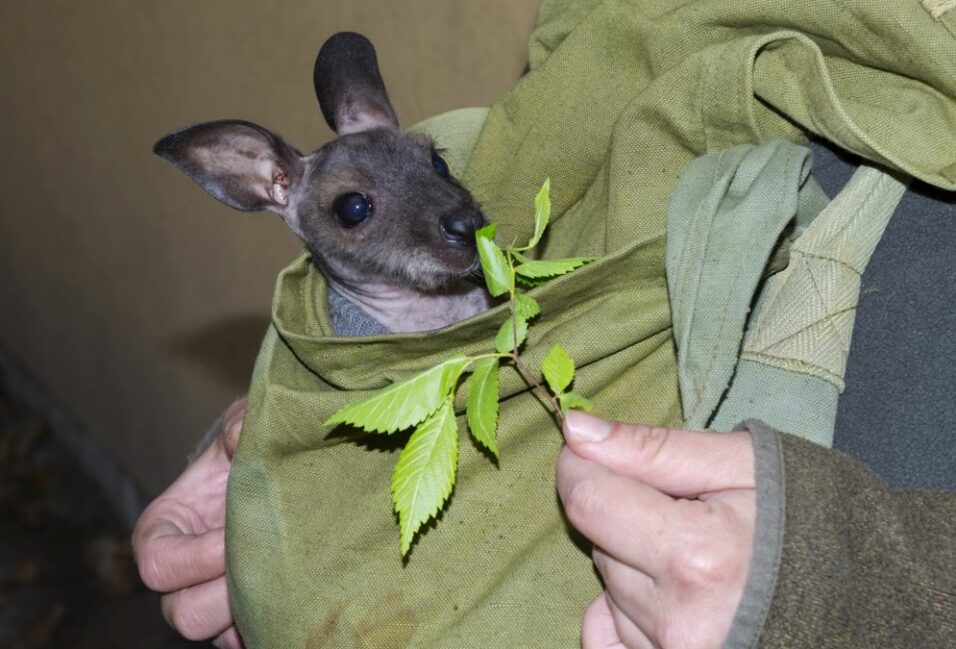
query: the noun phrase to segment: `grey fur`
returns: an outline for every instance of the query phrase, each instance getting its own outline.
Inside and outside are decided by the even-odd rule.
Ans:
[[[408,315],[398,313],[403,291],[422,308],[436,312],[418,323],[421,329],[447,325],[440,312],[467,318],[489,305],[469,279],[480,269],[473,233],[488,221],[468,191],[450,176],[435,169],[435,146],[427,137],[402,131],[386,94],[371,44],[358,34],[335,34],[323,45],[316,60],[314,78],[323,114],[340,136],[309,155],[303,155],[273,132],[247,121],[227,120],[198,124],[168,135],[157,142],[153,152],[169,161],[221,202],[242,211],[265,210],[277,213],[306,244],[315,265],[339,291],[394,331]],[[368,197],[372,207],[370,217],[356,225],[346,226],[336,216],[333,206],[338,197],[355,192]]]

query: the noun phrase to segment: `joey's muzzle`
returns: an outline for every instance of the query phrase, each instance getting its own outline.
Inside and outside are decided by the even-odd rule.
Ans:
[[[475,246],[475,232],[484,225],[484,220],[480,213],[474,212],[459,212],[452,215],[444,217],[440,222],[440,226],[443,237],[450,243],[457,245]]]

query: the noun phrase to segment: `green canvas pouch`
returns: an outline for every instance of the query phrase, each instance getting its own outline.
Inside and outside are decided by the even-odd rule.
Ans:
[[[956,156],[951,137],[956,120],[953,35],[917,3],[718,1],[545,0],[529,48],[530,74],[480,118],[431,122],[440,145],[454,151],[454,170],[498,225],[499,242],[524,241],[532,234],[532,199],[546,176],[552,179],[553,222],[539,252],[543,257],[594,256],[600,260],[532,291],[543,307],[524,350],[532,367],[559,341],[579,364],[574,390],[591,398],[603,417],[675,426],[683,421],[664,267],[666,209],[672,192],[685,165],[704,154],[779,137],[800,140],[804,129],[818,133],[867,158],[948,189],[956,188]],[[549,415],[514,371],[503,371],[500,428],[501,461],[496,467],[467,437],[461,437],[457,486],[435,525],[428,525],[403,563],[388,492],[391,471],[406,436],[348,438],[322,425],[336,409],[456,354],[488,350],[505,313],[500,307],[437,332],[355,338],[333,337],[326,306],[324,281],[303,256],[282,272],[276,290],[272,320],[254,372],[245,424],[229,485],[227,521],[227,576],[236,619],[248,647],[578,647],[582,611],[601,589],[583,541],[566,527],[554,489],[554,462],[562,441]]]
[[[554,462],[563,440],[552,419],[514,371],[502,372],[499,435],[501,461],[497,467],[466,438],[461,439],[457,486],[435,529],[426,529],[405,563],[398,553],[398,531],[388,495],[397,448],[408,436],[354,440],[330,435],[321,422],[340,407],[392,382],[414,375],[457,352],[485,352],[507,314],[504,306],[439,332],[351,339],[332,337],[323,305],[325,282],[304,256],[280,276],[274,326],[268,333],[254,377],[242,442],[246,459],[237,458],[230,484],[230,582],[244,636],[249,646],[480,646],[510,646],[508,638],[543,636],[547,646],[563,646],[577,637],[581,607],[600,591],[589,558],[566,528],[554,491]],[[640,241],[586,268],[531,292],[544,311],[531,330],[526,355],[532,366],[559,340],[580,365],[575,388],[588,394],[601,412],[617,413],[645,421],[680,422],[665,288],[657,263],[663,240]],[[463,400],[457,399],[456,413],[463,414]],[[636,400],[634,385],[645,386]]]
[[[334,337],[326,308],[324,280],[305,255],[280,274],[272,321],[255,371],[240,451],[232,472],[229,499],[229,579],[235,607],[248,646],[470,646],[474,643],[510,646],[508,638],[537,636],[560,645],[577,637],[580,608],[600,591],[589,559],[563,521],[554,490],[554,462],[563,440],[551,417],[517,373],[507,368],[501,375],[500,434],[501,461],[497,466],[465,436],[460,443],[457,489],[435,528],[426,530],[404,563],[399,555],[397,526],[389,498],[390,477],[398,449],[408,436],[350,438],[336,435],[321,423],[337,409],[395,381],[407,378],[457,353],[478,353],[492,349],[494,336],[507,315],[507,305],[437,332],[357,338]],[[577,389],[587,393],[601,411],[671,423],[680,422],[665,285],[661,275],[662,235],[638,240],[586,267],[529,292],[543,307],[525,345],[528,362],[533,366],[559,341],[578,362]],[[423,126],[447,150],[469,130],[461,124],[483,113],[456,113]],[[455,407],[464,431],[463,400],[460,394]],[[636,405],[634,385],[644,385],[641,402]],[[528,195],[525,212],[531,219],[533,194]],[[461,156],[452,153],[448,161],[457,168]]]

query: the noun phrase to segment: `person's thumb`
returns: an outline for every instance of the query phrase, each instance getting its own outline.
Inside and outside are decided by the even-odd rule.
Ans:
[[[754,457],[751,438],[747,432],[724,433],[700,432],[607,421],[589,414],[572,410],[566,415],[563,431],[569,448],[579,456],[607,467],[616,473],[638,480],[674,496],[687,497],[723,490],[754,487]]]
[[[243,423],[247,401],[247,397],[243,397],[233,402],[226,410],[223,416],[222,430],[220,434],[222,445],[228,457],[231,459],[236,450]]]

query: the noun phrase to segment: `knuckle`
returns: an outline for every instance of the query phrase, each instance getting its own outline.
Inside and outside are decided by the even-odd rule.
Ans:
[[[243,649],[243,645],[241,639],[238,634],[234,625],[212,640],[212,645],[218,649]]]
[[[669,569],[669,573],[676,587],[684,591],[708,589],[727,583],[733,573],[733,566],[729,559],[728,552],[712,539],[695,535],[691,538],[684,537],[674,546]]]
[[[677,584],[685,589],[696,589],[714,582],[718,581],[721,573],[721,565],[718,556],[708,548],[700,548],[684,553],[678,557],[673,566],[671,572]]]
[[[148,551],[136,556],[137,566],[141,581],[151,590],[161,592],[164,590],[166,579],[166,573],[164,566],[152,552]]]
[[[185,589],[162,599],[162,609],[164,617],[169,625],[178,633],[188,640],[195,641],[206,640],[209,636],[206,621],[202,613],[197,607],[184,605],[183,597],[190,589]]]
[[[640,432],[637,436],[636,441],[636,455],[643,464],[654,464],[662,456],[671,436],[672,430],[664,427],[648,427]]]
[[[601,494],[596,480],[589,477],[584,477],[577,481],[567,490],[564,500],[564,507],[569,519],[576,524],[585,520],[601,507]]]

